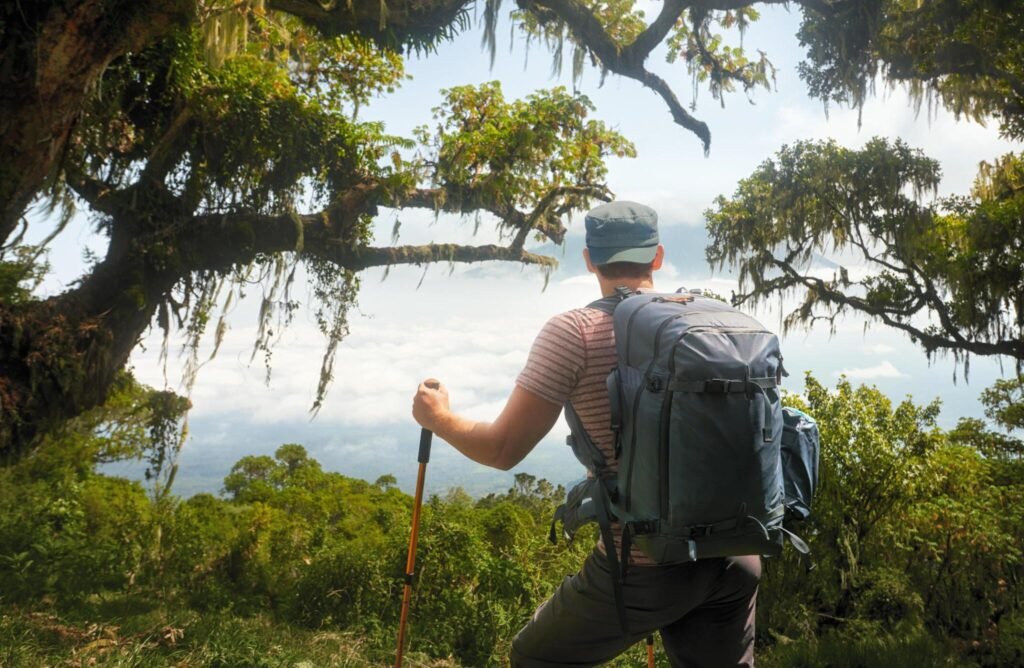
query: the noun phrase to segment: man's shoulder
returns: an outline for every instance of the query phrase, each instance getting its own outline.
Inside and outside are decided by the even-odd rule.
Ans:
[[[614,337],[614,324],[612,315],[598,309],[585,306],[562,312],[551,317],[537,338],[545,339],[568,350],[578,348],[589,349],[596,345],[604,345],[609,338]]]
[[[612,315],[596,308],[588,306],[584,306],[561,312],[553,316],[549,320],[549,325],[553,324],[563,326],[575,327],[581,330],[588,329],[596,325],[606,322],[612,322]]]

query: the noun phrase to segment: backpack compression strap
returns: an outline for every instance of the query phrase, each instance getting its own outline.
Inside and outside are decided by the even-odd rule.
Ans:
[[[766,392],[767,389],[773,389],[778,386],[777,379],[773,377],[730,379],[717,378],[690,381],[676,380],[669,383],[668,390],[674,392],[687,392],[717,394],[744,393],[751,399],[755,393],[759,393],[765,401],[765,409],[762,415],[762,437],[765,442],[772,441],[774,433],[774,418]]]
[[[600,485],[600,491],[598,497],[595,501],[597,514],[597,520],[612,579],[613,591],[620,626],[623,638],[629,635],[623,589],[623,577],[625,569],[625,563],[620,564],[616,553],[616,549],[611,528],[611,505],[608,493],[604,485]],[[625,557],[628,561],[628,552]]]

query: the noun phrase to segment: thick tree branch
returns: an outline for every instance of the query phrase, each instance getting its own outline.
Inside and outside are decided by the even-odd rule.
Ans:
[[[444,212],[462,215],[482,211],[486,211],[496,216],[504,226],[515,229],[522,229],[526,224],[526,216],[510,204],[494,202],[481,193],[470,190],[461,190],[455,198],[447,188],[429,188],[427,189],[417,189],[397,197],[396,205],[405,208],[428,208],[435,212]]]
[[[603,25],[590,9],[575,0],[518,0],[519,7],[526,11],[531,11],[542,17],[546,14],[553,14],[567,25],[580,42],[596,56],[607,69],[615,71],[612,65],[620,61],[620,48],[608,35]]]
[[[81,171],[69,167],[64,173],[66,183],[76,194],[88,203],[91,208],[100,213],[112,216],[120,211],[122,205],[121,200],[123,193],[116,190],[108,184],[85,174]]]
[[[657,93],[668,106],[674,122],[693,133],[701,140],[706,155],[710,149],[711,135],[707,124],[697,119],[685,109],[667,82],[645,68],[644,63],[652,51],[661,43],[688,8],[705,11],[718,10],[734,10],[756,4],[747,0],[665,0],[658,16],[629,45],[621,46],[615,43],[591,9],[577,0],[518,0],[519,7],[538,16],[542,22],[553,15],[571,30],[576,40],[595,56],[605,70],[636,81]],[[827,16],[835,12],[834,3],[827,0],[795,0],[798,4]],[[741,82],[746,89],[750,87],[749,82],[739,73],[720,66],[723,77]],[[765,0],[759,4],[789,4],[787,0]],[[709,61],[717,61],[705,49],[704,54]]]
[[[711,135],[707,124],[697,119],[686,111],[667,82],[651,72],[644,70],[641,74],[640,80],[645,86],[659,94],[668,106],[675,123],[691,131],[701,139],[706,156],[710,152]]]
[[[346,233],[357,228],[355,219],[363,212],[353,208],[305,215],[268,215],[240,213],[217,215],[196,216],[182,229],[187,230],[175,244],[189,271],[226,271],[233,266],[249,262],[255,255],[294,251],[306,256],[329,261],[343,268],[356,271],[378,266],[405,264],[419,265],[431,262],[457,262],[508,261],[554,267],[557,261],[510,246],[489,245],[471,246],[451,244],[430,244],[418,246],[364,247]]]
[[[929,351],[941,349],[958,350],[981,355],[1004,355],[1024,360],[1024,341],[1007,339],[988,342],[966,339],[950,321],[942,319],[942,334],[931,333],[894,316],[893,310],[868,302],[864,299],[835,289],[822,279],[804,274],[788,262],[772,257],[770,261],[773,266],[783,272],[783,277],[774,279],[759,287],[757,294],[762,295],[774,292],[780,292],[799,285],[812,292],[817,301],[843,308],[847,307],[874,317],[886,325],[904,331],[920,342]],[[754,293],[737,296],[737,301],[744,302],[756,296]],[[906,318],[910,313],[898,312]]]
[[[46,179],[61,165],[73,127],[80,115],[88,94],[93,90],[107,65],[117,57],[150,44],[190,20],[195,14],[195,0],[69,0],[64,2],[10,3],[11,7],[0,11],[0,24],[9,18],[0,38],[0,59],[4,64],[5,77],[0,88],[0,191],[0,240],[5,239],[16,226],[29,202],[38,194]]]
[[[669,107],[674,122],[697,135],[702,142],[705,154],[709,151],[711,138],[710,131],[705,123],[696,119],[683,107],[667,82],[644,68],[644,61],[656,44],[650,41],[662,30],[666,31],[672,27],[666,24],[674,8],[667,14],[663,11],[653,24],[653,32],[649,33],[645,30],[634,43],[635,48],[628,47],[621,48],[610,38],[599,20],[590,9],[575,0],[519,0],[519,6],[525,10],[554,14],[570,28],[578,41],[593,53],[607,70],[638,82],[659,94]]]
[[[530,212],[523,212],[508,203],[500,204],[487,201],[483,196],[471,192],[463,192],[461,197],[454,200],[448,197],[444,188],[415,189],[398,198],[397,205],[406,208],[425,208],[438,212],[464,214],[484,210],[499,218],[504,226],[517,230],[517,239],[520,235],[524,241],[531,231],[537,231],[554,243],[561,244],[567,231],[560,219],[566,212],[563,205],[572,200],[587,199],[611,200],[611,193],[604,184],[582,184],[582,185],[552,187],[539,201]]]
[[[420,265],[435,262],[448,262],[471,263],[490,261],[505,261],[536,265],[554,268],[558,264],[555,259],[511,247],[490,244],[478,246],[447,244],[430,244],[419,246],[370,247],[359,248],[352,251],[345,250],[339,253],[327,252],[324,257],[336,262],[345,268],[357,271],[373,267],[406,264]]]
[[[269,0],[269,8],[290,14],[315,27],[327,36],[357,33],[372,38],[382,45],[391,48],[399,48],[403,46],[426,47],[437,41],[439,37],[450,36],[455,28],[461,25],[460,17],[466,13],[470,4],[467,0],[396,0],[360,2],[339,2],[323,3],[318,0]]]
[[[627,47],[623,51],[626,61],[643,63],[651,52],[655,48],[662,42],[669,32],[676,24],[688,4],[682,0],[664,0],[662,8],[655,20]]]

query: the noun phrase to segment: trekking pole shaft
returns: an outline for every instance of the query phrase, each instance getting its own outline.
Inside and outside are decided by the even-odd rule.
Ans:
[[[647,652],[647,659],[649,668],[655,668],[654,638],[653,635],[649,635],[646,640]]]
[[[395,668],[401,668],[404,649],[407,620],[411,601],[419,527],[420,516],[426,471],[426,466],[429,460],[432,433],[426,429],[422,429],[418,459],[419,463],[412,518],[412,523],[405,574],[405,583],[403,589],[403,600],[400,615],[400,623]]]

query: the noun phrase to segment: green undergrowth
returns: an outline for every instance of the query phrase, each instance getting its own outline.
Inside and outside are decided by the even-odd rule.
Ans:
[[[0,668],[80,667],[203,667],[360,668],[385,665],[393,661],[394,648],[385,646],[383,637],[370,638],[354,633],[335,630],[311,630],[276,621],[269,615],[238,616],[221,613],[201,613],[186,609],[170,610],[141,601],[117,597],[65,613],[49,609],[0,608]],[[431,659],[411,649],[404,664],[411,667],[442,668],[459,665],[451,660]]]
[[[46,605],[32,609],[0,605],[0,668],[81,667],[150,667],[359,668],[392,664],[394,659],[393,632],[366,633],[301,628],[264,614],[241,616],[229,612],[201,613],[187,608],[169,609],[139,597],[96,597],[71,611],[58,611]],[[797,640],[783,639],[770,647],[759,648],[756,659],[761,668],[857,668],[875,666],[913,666],[921,668],[980,665],[966,660],[962,649],[920,630],[896,630],[865,635],[865,629],[826,633],[817,638]],[[441,659],[428,657],[410,647],[403,663],[411,668],[453,668],[467,665],[452,657]],[[645,648],[641,642],[612,665],[621,667],[646,665]],[[659,641],[656,645],[656,666],[669,666]],[[1014,654],[1001,657],[1012,662]]]
[[[870,636],[861,636],[858,632],[826,633],[816,638],[780,643],[758,655],[758,668],[865,668],[873,666],[932,668],[974,666],[979,664],[968,660],[954,648],[948,640],[939,639],[919,630],[905,633],[901,632],[878,633]]]
[[[393,664],[413,502],[387,474],[372,483],[324,470],[300,444],[283,444],[272,455],[242,457],[226,476],[222,495],[200,494],[187,499],[155,494],[136,482],[100,474],[94,466],[144,436],[120,411],[106,419],[126,429],[79,429],[10,467],[0,467],[0,668],[11,666],[376,666]],[[795,530],[811,544],[811,560],[790,551],[764,562],[757,604],[757,658],[767,668],[1007,667],[1024,665],[1024,548],[1024,459],[983,454],[973,433],[943,431],[935,423],[938,405],[893,404],[876,390],[840,382],[834,392],[808,377],[807,408],[822,424],[821,480],[811,519]],[[543,600],[584,561],[597,537],[589,526],[570,544],[548,542],[551,516],[566,490],[526,473],[517,473],[509,490],[474,499],[459,489],[427,499],[422,508],[407,666],[507,667],[511,641]],[[642,641],[610,666],[644,666]],[[659,645],[657,665],[669,665]]]
[[[46,667],[151,668],[367,668],[394,664],[396,629],[382,629],[375,633],[330,629],[312,630],[296,626],[263,613],[239,617],[229,612],[203,613],[187,608],[169,609],[140,598],[113,596],[105,598],[94,597],[86,604],[69,611],[59,611],[51,606],[38,606],[32,609],[0,605],[0,668],[41,668]],[[413,624],[403,664],[409,668],[471,668],[454,657],[436,658],[416,650],[416,630]],[[641,642],[609,666],[621,668],[646,664],[646,652]],[[663,668],[669,665],[658,643],[656,665]]]

